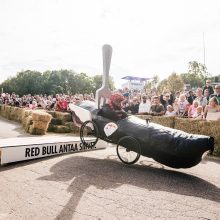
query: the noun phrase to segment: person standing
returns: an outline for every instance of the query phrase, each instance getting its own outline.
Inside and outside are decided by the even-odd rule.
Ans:
[[[151,104],[150,100],[146,98],[148,97],[145,95],[142,96],[142,101],[139,106],[138,113],[138,114],[149,113],[150,112]]]
[[[194,100],[196,97],[193,92],[194,91],[189,91],[188,94],[189,94],[187,98],[187,100],[190,104],[191,105],[192,105]]]
[[[210,95],[210,98],[215,97],[217,98],[218,104],[219,106],[220,104],[220,85],[216,85],[215,88],[215,93]]]
[[[208,102],[207,103],[207,99],[204,95],[203,97],[202,90],[203,89],[199,88],[196,90],[196,97],[195,101],[196,99],[199,103],[199,106],[202,106],[203,108],[204,109]]]
[[[165,114],[165,110],[164,107],[160,102],[160,100],[158,96],[154,96],[153,99],[153,104],[151,106],[150,110],[150,114],[154,116],[161,116]]]
[[[214,92],[213,87],[211,85],[211,80],[207,79],[209,80],[206,80],[206,85],[204,86],[202,94],[204,95],[205,90],[208,89],[209,93],[209,95],[213,94]]]

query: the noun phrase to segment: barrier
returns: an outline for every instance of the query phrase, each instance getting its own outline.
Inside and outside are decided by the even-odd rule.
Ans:
[[[45,157],[68,153],[72,153],[102,149],[106,149],[106,142],[100,140],[95,146],[89,145],[86,147],[82,144],[79,137],[63,137],[46,136],[42,137],[36,137],[14,138],[0,139],[0,161],[1,165],[13,162],[28,160]],[[93,139],[89,138],[91,139],[87,139],[87,142],[92,143]]]

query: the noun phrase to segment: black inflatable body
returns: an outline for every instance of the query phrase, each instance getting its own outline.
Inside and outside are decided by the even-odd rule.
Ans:
[[[107,137],[107,141],[117,143],[122,137],[126,136],[130,136],[134,138],[139,142],[140,146],[140,152],[138,152],[134,145],[132,150],[144,156],[152,158],[156,161],[167,166],[175,168],[189,168],[198,164],[202,159],[202,155],[207,151],[213,151],[214,147],[214,138],[209,136],[201,135],[196,135],[187,133],[179,130],[173,129],[166,127],[153,123],[146,123],[146,121],[138,118],[134,116],[130,116],[126,118],[113,123],[117,124],[118,128],[111,136]],[[105,125],[112,121],[108,119],[98,115],[98,110],[92,102],[82,102],[79,106],[90,111],[92,115],[92,119],[98,127],[99,133],[100,138],[106,140],[106,136],[104,130]]]

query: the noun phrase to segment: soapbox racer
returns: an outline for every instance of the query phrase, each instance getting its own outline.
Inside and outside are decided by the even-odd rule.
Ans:
[[[146,123],[146,121],[135,116],[128,116],[127,118],[117,121],[113,121],[99,115],[99,109],[97,109],[94,102],[88,101],[84,101],[78,106],[69,104],[73,114],[73,121],[80,126],[80,138],[84,146],[91,146],[91,137],[92,139],[92,147],[96,144],[99,139],[115,144],[118,157],[124,164],[132,164],[138,161],[141,155],[152,158],[156,161],[167,166],[174,168],[189,168],[196,165],[201,161],[204,154],[208,152],[212,152],[214,148],[214,139],[215,138],[203,135],[194,135],[178,130],[166,127],[153,123]]]

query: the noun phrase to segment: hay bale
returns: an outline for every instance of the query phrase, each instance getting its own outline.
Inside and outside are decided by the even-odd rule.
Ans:
[[[43,129],[40,129],[35,127],[32,125],[31,127],[30,125],[29,133],[35,135],[45,135],[46,133],[47,132]]]
[[[45,123],[44,121],[34,121],[33,119],[33,127],[37,129],[44,130],[45,130],[45,133],[47,131],[49,123]]]
[[[10,120],[11,108],[11,106],[5,106],[5,117]]]
[[[19,121],[18,116],[18,112],[20,108],[18,107],[11,107],[10,115],[9,118],[10,120]]]
[[[61,120],[63,125],[67,122],[73,121],[72,120],[72,118],[70,113],[66,112],[60,112],[56,111],[55,116],[55,118],[57,118]]]
[[[33,111],[32,116],[33,117],[33,121],[39,121],[50,122],[50,121],[52,117],[51,115],[46,112],[42,110],[35,110],[37,111]]]
[[[212,153],[216,156],[220,156],[220,121],[200,121],[200,130],[199,134],[207,135],[210,136],[214,137],[215,141],[214,152]]]
[[[60,119],[56,118],[52,118],[50,124],[55,125],[62,125],[62,121]]]
[[[52,116],[46,112],[42,110],[36,110],[38,111],[33,111],[32,116],[33,121],[33,125],[31,126],[30,131],[31,134],[42,135],[46,134],[46,132],[48,129],[49,124],[51,120]]]
[[[2,105],[1,108],[1,115],[2,117],[6,117],[5,114],[5,106],[7,105]]]
[[[176,117],[175,119],[175,123],[174,127],[175,129],[185,131],[185,132],[195,134],[199,134],[200,132],[199,133],[200,125],[200,120],[196,120],[185,118],[180,118]]]
[[[54,132],[57,133],[70,133],[71,131],[69,127],[62,125],[54,125]]]
[[[47,111],[48,115],[49,113],[54,119],[56,116],[56,112],[54,111]]]
[[[17,108],[16,113],[17,111],[17,116],[16,120],[19,122],[22,122],[22,118],[23,112],[26,110],[23,108]]]
[[[48,127],[47,132],[55,132],[55,130],[54,125],[50,123]]]
[[[26,132],[29,132],[30,127],[33,123],[32,116],[30,115],[27,117],[23,118],[22,122],[22,126]]]
[[[162,125],[166,127],[174,128],[175,122],[175,117],[173,116],[153,116],[151,121],[158,124]]]
[[[66,122],[65,125],[66,126],[70,129],[71,132],[75,133],[79,133],[80,129],[79,127],[75,126],[73,122]]]
[[[32,110],[24,109],[22,112],[22,122],[23,120],[23,119],[31,115],[32,115],[33,110],[32,112]]]

